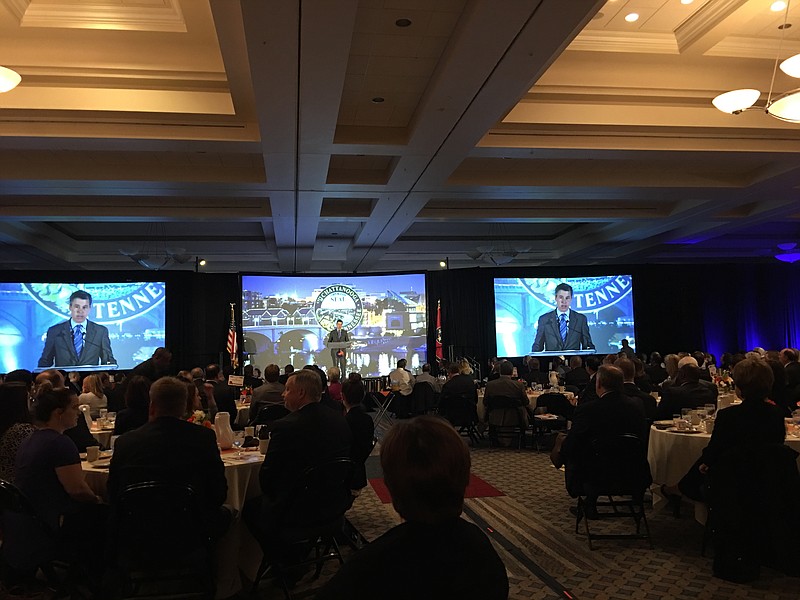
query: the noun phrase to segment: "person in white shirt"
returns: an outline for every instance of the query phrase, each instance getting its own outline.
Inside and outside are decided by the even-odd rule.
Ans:
[[[392,389],[398,391],[401,395],[406,396],[411,395],[415,381],[413,375],[405,369],[407,363],[406,359],[400,359],[397,364],[397,368],[390,373],[389,378]],[[398,385],[400,389],[396,389]]]
[[[79,397],[79,404],[88,404],[90,407],[90,411],[93,418],[97,418],[101,409],[107,408],[107,399],[104,393],[98,375],[89,375],[83,381],[82,389],[83,393]]]
[[[436,393],[441,393],[441,384],[438,379],[431,375],[431,364],[426,363],[422,366],[422,373],[416,377],[416,383],[423,382],[429,383],[433,388]]]

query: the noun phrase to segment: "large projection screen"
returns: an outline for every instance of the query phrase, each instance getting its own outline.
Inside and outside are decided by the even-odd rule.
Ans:
[[[427,359],[427,338],[425,278],[422,273],[368,276],[298,276],[242,275],[242,317],[245,359],[262,370],[270,363],[283,367],[288,364],[300,369],[307,364],[316,364],[327,371],[334,363],[325,339],[340,317],[343,321],[343,327],[351,336],[352,346],[347,352],[347,372],[359,372],[364,377],[388,374],[402,357],[408,360],[408,369],[418,369]]]
[[[621,350],[621,339],[626,339],[635,350],[635,337],[633,303],[633,278],[629,274],[585,277],[518,278],[494,278],[496,338],[498,356],[552,355],[548,348],[534,347],[539,327],[557,327],[546,319],[556,311],[555,294],[557,286],[563,282],[573,288],[570,310],[580,313],[572,321],[587,326],[594,348],[593,352],[600,354],[616,353]],[[591,349],[576,351],[565,350],[559,354],[590,353]]]

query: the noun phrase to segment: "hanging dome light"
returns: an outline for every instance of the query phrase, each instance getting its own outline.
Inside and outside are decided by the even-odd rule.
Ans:
[[[720,111],[730,114],[737,114],[751,107],[759,98],[761,94],[759,90],[755,89],[739,89],[720,94],[712,100],[712,104]]]
[[[0,93],[8,92],[18,86],[21,81],[21,77],[17,72],[5,67],[0,66]]]

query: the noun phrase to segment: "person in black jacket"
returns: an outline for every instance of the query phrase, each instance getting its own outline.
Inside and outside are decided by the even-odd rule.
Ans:
[[[365,462],[372,451],[374,439],[374,423],[371,416],[365,412],[362,403],[365,396],[365,389],[360,382],[346,381],[342,386],[342,399],[346,412],[345,419],[350,428],[352,435],[351,458],[354,466],[353,477],[351,483],[351,488],[356,496],[367,484]]]

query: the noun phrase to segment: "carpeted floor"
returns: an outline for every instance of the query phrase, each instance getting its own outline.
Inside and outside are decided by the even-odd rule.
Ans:
[[[711,558],[700,556],[703,528],[691,516],[688,505],[682,518],[676,519],[667,511],[647,511],[654,547],[640,540],[599,540],[594,551],[589,551],[584,534],[574,534],[574,518],[567,509],[575,503],[564,491],[563,472],[552,467],[547,454],[524,450],[478,448],[472,451],[473,473],[506,496],[466,499],[466,507],[514,545],[514,552],[509,552],[495,544],[508,570],[510,585],[510,598],[514,600],[547,599],[560,597],[529,571],[526,564],[530,559],[561,584],[575,598],[584,600],[671,599],[699,600],[722,599],[794,600],[800,596],[800,579],[792,579],[765,568],[759,581],[749,585],[732,584],[711,577]],[[385,505],[369,485],[351,508],[348,518],[369,541],[400,522],[390,503]],[[302,580],[295,591],[296,598],[313,598],[315,591],[338,567],[333,563],[326,566],[319,581]],[[605,521],[592,522],[592,526],[631,530],[632,522],[626,519],[607,525]],[[266,581],[258,592],[261,598],[281,597],[280,593]]]

